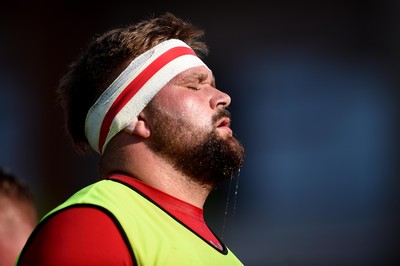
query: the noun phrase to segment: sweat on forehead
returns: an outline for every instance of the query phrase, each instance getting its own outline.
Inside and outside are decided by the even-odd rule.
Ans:
[[[109,141],[119,132],[129,125],[132,126],[137,120],[139,114],[157,93],[162,88],[173,78],[180,73],[190,68],[198,66],[206,66],[202,60],[196,56],[195,52],[183,41],[175,39],[171,39],[161,43],[142,54],[132,61],[128,66],[111,84],[103,93],[89,110],[86,117],[85,126],[85,133],[91,147],[97,152],[101,154],[103,153]]]

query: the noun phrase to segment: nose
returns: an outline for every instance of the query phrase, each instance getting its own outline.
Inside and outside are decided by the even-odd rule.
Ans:
[[[215,109],[220,107],[224,107],[225,108],[229,106],[231,102],[231,98],[228,94],[221,91],[217,89],[215,89],[215,91],[213,95],[210,100],[210,102],[211,108]]]

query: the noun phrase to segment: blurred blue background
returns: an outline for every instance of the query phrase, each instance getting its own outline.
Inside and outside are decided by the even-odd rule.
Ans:
[[[160,14],[169,11],[203,28],[211,53],[204,61],[213,69],[219,88],[232,96],[232,126],[238,139],[245,145],[247,152],[245,165],[231,183],[220,187],[212,193],[205,207],[206,221],[246,265],[303,266],[324,265],[400,265],[400,183],[399,179],[400,57],[400,1],[266,1],[262,3],[242,2],[155,2],[141,3],[115,0],[111,2],[34,1],[6,1],[2,4],[0,20],[0,164],[27,182],[34,192],[41,216],[60,203],[79,188],[97,180],[97,156],[77,156],[63,128],[63,115],[55,100],[55,87],[67,68],[94,35],[115,27],[135,22],[152,14]]]

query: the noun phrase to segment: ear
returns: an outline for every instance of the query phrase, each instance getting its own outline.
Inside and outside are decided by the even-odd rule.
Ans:
[[[150,135],[150,128],[146,120],[140,115],[139,115],[137,119],[137,120],[132,121],[128,126],[124,128],[124,131],[128,132],[130,134],[134,134],[143,138],[148,138]]]

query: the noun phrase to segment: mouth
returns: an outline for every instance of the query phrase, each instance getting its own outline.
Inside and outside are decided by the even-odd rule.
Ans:
[[[230,127],[231,121],[229,117],[224,117],[218,121],[216,127],[216,128],[226,132],[228,135],[232,136],[233,133]]]

